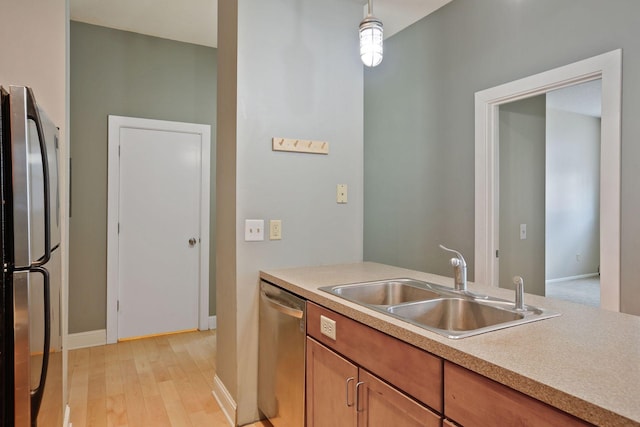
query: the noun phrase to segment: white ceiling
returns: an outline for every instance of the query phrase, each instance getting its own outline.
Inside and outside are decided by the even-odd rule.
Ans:
[[[217,0],[167,0],[163,1],[153,0],[70,0],[70,15],[72,20],[179,41],[213,47],[217,47]],[[383,22],[385,37],[389,37],[412,24],[451,1],[452,0],[375,0],[373,4],[373,14]],[[365,4],[366,0],[354,0]]]
[[[179,41],[217,47],[217,0],[168,0],[164,1],[152,0],[70,0],[70,15],[72,20]]]

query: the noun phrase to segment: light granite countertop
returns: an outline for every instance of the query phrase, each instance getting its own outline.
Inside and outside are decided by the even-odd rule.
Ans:
[[[563,301],[526,294],[524,303],[560,312],[561,316],[457,340],[450,339],[319,290],[323,286],[396,278],[413,278],[451,287],[454,279],[375,263],[365,263],[261,271],[260,277],[300,296],[499,382],[594,424],[617,426],[640,425],[640,317],[607,311]],[[514,291],[470,283],[469,289],[476,292],[510,300],[514,298]]]

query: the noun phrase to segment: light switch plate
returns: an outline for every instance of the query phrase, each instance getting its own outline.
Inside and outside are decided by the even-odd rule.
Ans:
[[[264,241],[264,220],[247,219],[245,222],[245,241]]]

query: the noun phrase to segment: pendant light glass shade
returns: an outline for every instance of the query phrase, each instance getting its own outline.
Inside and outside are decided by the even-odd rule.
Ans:
[[[369,67],[374,67],[380,64],[383,58],[383,29],[382,22],[370,15],[361,22],[359,31],[360,35],[360,54],[362,62]]]
[[[359,27],[360,45],[360,54],[362,62],[369,67],[374,67],[380,64],[383,58],[383,23],[372,15],[372,0],[369,0],[368,5],[368,13],[366,18],[361,22]]]

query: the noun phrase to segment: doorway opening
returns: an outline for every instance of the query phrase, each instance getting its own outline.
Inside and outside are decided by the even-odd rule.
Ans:
[[[602,98],[602,79],[592,81],[556,90],[546,94],[546,185],[545,292],[547,296],[558,298],[596,307],[600,307],[600,208],[600,169]]]
[[[599,307],[600,296],[599,279],[600,226],[599,221],[600,180],[601,80],[597,79],[516,101],[500,105],[499,126],[499,215],[499,284],[503,287],[511,285],[514,274],[523,277],[529,293],[549,296]]]
[[[615,311],[620,311],[620,144],[622,50],[615,50],[610,52],[475,93],[475,136],[476,150],[475,173],[475,277],[477,282],[499,286],[499,267],[497,259],[499,244],[499,160],[497,156],[499,144],[498,119],[500,105],[542,94],[561,88],[598,79],[602,79],[602,107],[601,128],[599,224],[600,232],[600,307]]]

